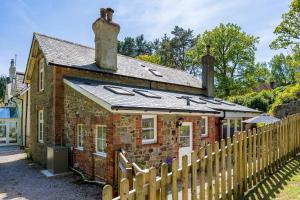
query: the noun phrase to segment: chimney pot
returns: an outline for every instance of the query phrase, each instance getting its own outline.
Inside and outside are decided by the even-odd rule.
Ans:
[[[112,18],[114,11],[112,8],[107,8],[106,11],[107,16],[107,20],[108,22],[112,22]]]
[[[100,18],[104,19],[105,21],[106,19],[106,9],[105,8],[101,8],[100,11]]]

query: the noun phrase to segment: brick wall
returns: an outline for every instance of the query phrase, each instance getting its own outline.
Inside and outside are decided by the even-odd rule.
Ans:
[[[135,161],[145,167],[155,166],[157,167],[169,157],[177,157],[179,148],[178,141],[178,128],[176,128],[176,121],[182,117],[184,122],[193,122],[193,149],[197,151],[202,144],[210,142],[214,142],[216,133],[215,123],[217,118],[209,117],[209,135],[205,138],[200,137],[201,132],[200,121],[201,117],[176,115],[157,115],[157,143],[153,144],[142,144],[141,129],[141,120],[142,116],[139,114],[112,114],[91,100],[65,85],[64,92],[64,108],[65,112],[64,117],[64,145],[76,147],[76,130],[77,124],[84,124],[84,151],[74,149],[73,162],[78,164],[79,168],[88,175],[95,178],[104,179],[112,184],[114,173],[114,151],[122,148],[128,153],[127,158],[131,161]],[[107,125],[107,158],[94,155],[95,149],[95,145],[96,125]]]

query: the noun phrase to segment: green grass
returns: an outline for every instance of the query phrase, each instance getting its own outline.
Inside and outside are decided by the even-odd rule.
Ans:
[[[299,155],[288,163],[278,171],[269,177],[267,178],[256,187],[248,193],[245,199],[254,200],[261,199],[266,200],[270,199],[291,200],[295,200],[300,199],[300,155]]]

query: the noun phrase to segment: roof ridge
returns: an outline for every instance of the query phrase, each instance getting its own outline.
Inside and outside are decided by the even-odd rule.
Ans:
[[[154,65],[158,67],[168,68],[169,69],[186,73],[186,74],[195,79],[198,80],[196,77],[181,69],[174,68],[162,65],[161,65],[154,63],[150,63],[152,62],[142,60],[132,57],[117,53],[119,54],[117,55],[124,57],[135,60],[142,62],[147,63]],[[64,42],[71,44],[80,46],[91,49],[95,50],[95,48],[87,46],[88,45],[85,45],[74,42],[69,41],[55,37],[43,34],[36,32],[34,32],[34,35],[37,35],[46,37],[56,40]]]
[[[64,42],[75,45],[81,46],[87,48],[92,49],[94,50],[95,48],[85,45],[79,43],[73,42],[66,40],[51,36],[43,34],[36,32],[32,33],[35,35],[37,35],[49,38],[63,42]]]
[[[118,55],[132,59],[143,62],[147,63],[160,67],[162,67],[178,71],[187,73],[188,75],[192,76],[192,77],[197,79],[198,80],[196,77],[181,69],[174,68],[158,64],[149,62],[149,61],[142,60],[132,57],[121,54],[118,54]]]

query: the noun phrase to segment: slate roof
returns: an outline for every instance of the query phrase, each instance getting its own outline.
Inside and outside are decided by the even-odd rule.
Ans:
[[[98,72],[102,72],[113,73],[119,75],[138,78],[155,81],[180,85],[191,86],[191,87],[202,88],[202,81],[184,71],[170,68],[135,59],[133,58],[117,54],[117,71],[114,72],[105,70],[98,67],[95,63],[95,52],[94,48],[89,47],[71,42],[59,39],[41,34],[37,33],[34,33],[34,37],[38,42],[41,49],[45,56],[47,63],[54,64],[74,68]],[[148,70],[153,69],[158,71],[163,77],[156,76]]]
[[[25,74],[21,72],[16,72],[16,91],[17,93],[21,92],[25,89],[27,88],[27,84],[26,84],[23,82]]]
[[[193,95],[184,93],[172,92],[168,91],[156,90],[142,89],[152,93],[162,98],[154,98],[146,97],[133,91],[142,88],[140,88],[123,85],[117,85],[118,88],[122,88],[129,92],[135,95],[125,95],[117,94],[105,88],[107,87],[116,86],[116,85],[111,85],[111,83],[106,83],[99,81],[76,78],[65,77],[65,82],[75,89],[82,90],[88,94],[93,96],[108,104],[112,110],[129,110],[166,111],[179,112],[202,113],[209,113],[220,114],[220,111],[227,111],[250,112],[256,113],[260,111],[255,110],[242,106],[230,103],[225,101],[219,102],[215,101],[209,97],[198,95]],[[187,96],[190,100],[186,100]]]
[[[15,107],[0,107],[0,119],[6,119],[13,118],[17,118],[18,116],[17,108]]]

